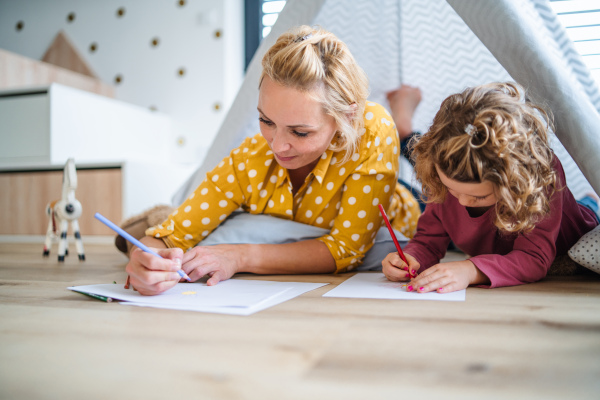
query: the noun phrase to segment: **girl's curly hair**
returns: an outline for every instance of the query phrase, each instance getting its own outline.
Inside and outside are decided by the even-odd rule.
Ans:
[[[550,199],[556,188],[556,174],[553,168],[553,152],[549,145],[549,133],[552,125],[551,116],[541,106],[533,104],[525,95],[525,91],[518,83],[492,83],[467,89],[444,100],[428,132],[411,143],[417,179],[421,182],[425,202],[443,203],[448,190],[439,179],[436,166],[450,179],[465,183],[479,183],[488,181],[494,184],[497,202],[494,224],[499,230],[508,233],[526,233],[532,230],[536,223],[548,215]]]

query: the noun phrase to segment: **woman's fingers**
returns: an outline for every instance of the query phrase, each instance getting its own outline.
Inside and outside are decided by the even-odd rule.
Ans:
[[[212,267],[217,265],[216,260],[208,253],[200,247],[197,247],[185,253],[183,261],[183,269],[190,277],[192,281],[196,281],[202,278],[214,270],[217,267]]]
[[[155,255],[145,252],[140,249],[136,249],[132,254],[132,258],[134,262],[134,266],[140,265],[139,266],[152,271],[176,271],[181,269],[181,263],[176,260],[181,260],[182,253],[179,257],[175,257],[180,253],[172,250],[177,250],[182,251],[179,249],[163,249],[158,252],[163,258],[157,257]]]
[[[235,257],[232,256],[231,246],[207,246],[205,247],[196,247],[184,253],[179,249],[164,249],[159,252],[163,259],[139,250],[134,251],[126,270],[130,274],[131,284],[143,294],[156,294],[168,289],[182,280],[177,271],[181,270],[189,276],[191,281],[196,281],[209,274],[210,278],[208,284],[214,285],[221,281],[229,279],[236,271]]]
[[[212,286],[215,285],[221,281],[224,280],[228,279],[228,278],[225,273],[221,270],[217,270],[209,274],[211,276],[207,283],[208,286]]]
[[[192,280],[198,280],[208,275],[210,278],[207,282],[208,285],[214,285],[221,281],[231,278],[236,272],[236,263],[235,251],[239,251],[239,247],[222,245],[216,246],[203,246],[196,247],[188,251],[185,255],[183,268],[188,274]]]
[[[181,278],[177,272],[181,267],[179,258],[183,255],[180,249],[164,249],[160,250],[156,249],[162,257],[170,257],[168,258],[161,258],[149,253],[144,252],[140,249],[136,249],[132,252],[130,261],[126,267],[126,271],[129,275],[131,285],[143,295],[152,295],[160,293],[174,286]],[[169,258],[174,256],[174,260]]]
[[[196,257],[198,249],[198,247],[193,247],[195,248],[190,249],[184,253],[183,254],[182,260],[182,264],[185,264],[192,260]]]
[[[157,284],[162,282],[166,282],[173,281],[178,282],[181,277],[177,272],[161,270],[151,270],[146,268],[132,269],[126,268],[126,271],[129,273],[133,280],[137,281],[138,285],[134,285],[137,287],[141,281],[145,286],[149,286]]]
[[[140,283],[136,286],[136,281],[132,279],[132,285],[140,294],[145,295],[154,295],[162,293],[176,285],[179,282],[175,281],[166,281],[160,282],[154,285],[146,286]]]
[[[177,271],[177,270],[181,269],[182,264],[182,260],[184,255],[183,251],[179,248],[170,248],[166,249],[156,249],[156,252],[165,260],[169,260],[171,261],[169,270],[173,270]]]

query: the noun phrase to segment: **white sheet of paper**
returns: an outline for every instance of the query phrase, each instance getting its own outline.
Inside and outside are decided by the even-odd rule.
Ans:
[[[120,304],[150,307],[241,315],[249,315],[300,295],[327,284],[324,283],[285,282],[229,279],[214,286],[208,286],[204,283],[179,283],[174,287],[161,295],[153,296],[142,296],[137,292],[116,284],[105,284],[69,287],[68,289],[79,292],[90,293],[112,298],[124,302]]]
[[[205,306],[230,307],[248,307],[253,306],[290,288],[285,282],[258,281],[248,280],[232,280],[225,281],[213,286],[209,286],[204,283],[180,283],[162,294],[151,296],[144,296],[131,289],[124,289],[123,285],[107,284],[71,287],[69,289],[80,292],[85,292],[113,298],[117,300],[128,301],[149,304],[168,305]]]
[[[199,306],[171,305],[155,305],[133,302],[123,302],[119,304],[126,305],[171,309],[202,312],[227,314],[232,315],[241,315],[246,316],[279,304],[305,293],[323,286],[327,285],[327,283],[288,282],[285,283],[292,286],[276,295],[259,303],[249,307],[221,307]]]
[[[325,294],[322,297],[366,298],[383,299],[427,300],[450,301],[465,301],[466,294],[466,290],[441,294],[435,292],[427,293],[407,292],[405,287],[406,283],[389,281],[382,273],[358,273]]]

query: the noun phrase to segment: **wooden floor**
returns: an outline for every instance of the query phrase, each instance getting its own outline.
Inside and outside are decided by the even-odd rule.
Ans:
[[[67,290],[66,286],[125,281],[125,258],[110,245],[86,245],[87,261],[79,263],[72,254],[63,265],[57,263],[55,253],[43,260],[41,244],[0,244],[0,399],[337,399],[600,399],[600,277],[592,273],[564,278],[553,277],[531,285],[489,290],[469,287],[465,302],[406,301],[326,298],[320,297],[352,274],[341,275],[260,277],[266,279],[332,283],[326,286],[248,317],[132,307],[98,301]]]

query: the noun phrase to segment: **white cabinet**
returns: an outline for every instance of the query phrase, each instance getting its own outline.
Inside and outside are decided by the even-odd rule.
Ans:
[[[58,84],[52,84],[48,87],[0,92],[0,171],[24,171],[54,169],[61,170],[68,158],[73,157],[77,165],[86,165],[91,169],[97,164],[118,166],[121,172],[122,188],[118,188],[122,218],[127,218],[157,204],[170,204],[172,195],[194,170],[197,166],[178,162],[175,156],[171,118],[166,115],[120,101]],[[85,190],[95,191],[98,196],[110,195],[111,186],[89,187]],[[21,199],[28,194],[16,190],[11,196]],[[43,209],[32,211],[40,214],[39,218],[44,218]]]
[[[48,87],[0,92],[0,167],[39,164],[63,164],[71,156],[79,163],[116,162],[133,160],[152,161],[160,163],[171,163],[175,142],[169,117],[163,114],[113,99],[58,84],[53,84]]]
[[[0,97],[0,165],[7,165],[28,164],[42,162],[48,162],[50,158],[50,138],[49,97],[46,91],[36,91],[19,95]]]

